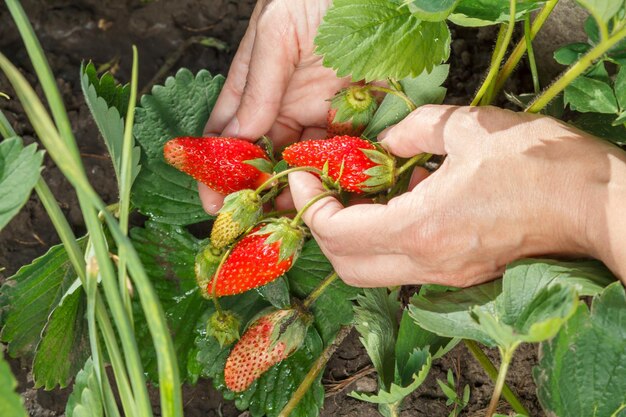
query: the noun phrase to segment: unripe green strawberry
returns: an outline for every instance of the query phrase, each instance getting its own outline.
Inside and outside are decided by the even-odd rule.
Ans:
[[[225,385],[234,392],[244,392],[251,384],[270,368],[286,358],[298,349],[303,343],[311,319],[295,309],[286,309],[264,314],[251,324],[234,347],[227,360],[224,370]]]
[[[255,225],[263,213],[261,198],[254,190],[249,189],[246,189],[230,194],[225,198],[223,207],[219,211],[211,232],[211,242],[215,248],[222,248],[230,244],[246,230]]]
[[[211,278],[215,273],[224,254],[224,250],[216,248],[210,243],[209,243],[201,249],[196,256],[195,261],[195,277],[201,294],[204,298],[211,299],[211,290],[208,286]]]
[[[354,85],[342,90],[332,98],[327,120],[327,138],[346,135],[353,136],[360,136],[372,119],[375,112],[378,106],[378,102],[367,86]]]
[[[365,193],[381,191],[389,188],[395,183],[395,159],[381,149],[377,148],[372,142],[357,137],[345,136],[339,136],[329,139],[301,141],[287,147],[283,152],[283,158],[289,165],[297,167],[313,167],[325,171],[330,178],[339,183],[340,187],[344,190],[356,193]]]
[[[213,280],[216,280],[216,290],[215,294],[217,297],[237,294],[268,284],[287,272],[295,261],[301,249],[304,239],[304,230],[299,226],[293,226],[290,219],[283,218],[268,221],[258,226],[236,243],[219,271],[207,285],[209,289],[213,287]]]
[[[191,137],[181,137],[170,140],[166,143],[163,150],[165,160],[171,165],[218,192],[226,195],[247,188],[256,188],[269,178],[272,170],[268,156],[262,148],[246,140],[234,138],[214,137],[195,138]]]
[[[229,345],[239,339],[239,333],[240,321],[236,314],[230,311],[218,311],[211,315],[207,324],[207,335],[215,337],[222,348],[223,347]]]

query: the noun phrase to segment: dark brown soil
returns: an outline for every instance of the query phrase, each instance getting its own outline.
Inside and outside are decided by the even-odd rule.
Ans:
[[[90,180],[107,203],[117,200],[113,171],[100,138],[83,101],[78,80],[79,65],[82,61],[93,60],[97,65],[112,64],[119,80],[129,80],[131,45],[138,45],[140,60],[140,88],[146,86],[163,65],[166,60],[182,48],[187,48],[173,68],[186,67],[194,71],[205,68],[212,72],[225,74],[238,44],[245,31],[254,1],[218,0],[193,1],[135,0],[37,0],[26,0],[24,6],[42,43],[62,91]],[[470,384],[471,404],[463,415],[476,415],[487,406],[492,388],[491,382],[462,344],[442,360],[436,361],[426,383],[407,400],[402,416],[447,416],[450,410],[445,406],[445,397],[436,384],[436,379],[444,379],[448,369],[454,369],[461,385]],[[322,416],[377,416],[376,407],[350,398],[345,394],[354,390],[371,391],[376,389],[376,375],[370,370],[371,364],[356,335],[352,334],[343,344],[330,362],[323,379],[329,391]],[[20,213],[0,234],[0,271],[0,283],[20,267],[40,255],[59,240],[38,199],[34,194]],[[447,103],[466,104],[478,86],[490,57],[494,35],[491,29],[474,30],[455,28],[453,34],[451,66],[452,72],[447,84],[449,91]],[[31,417],[61,416],[69,390],[33,390],[27,363],[11,360]],[[245,416],[212,389],[209,381],[201,381],[197,386],[184,387],[186,416]],[[537,355],[533,346],[521,347],[509,374],[509,382],[534,415],[540,415],[530,371]],[[71,187],[47,158],[44,175],[76,233],[80,235],[84,230],[83,220]],[[3,4],[0,8],[0,49],[34,83],[33,70],[6,8]],[[28,142],[34,141],[32,128],[28,124],[17,101],[0,101],[0,105],[17,131]],[[227,43],[231,49],[224,51],[188,43],[189,39],[198,35],[215,37]],[[0,90],[12,93],[4,77],[0,75]],[[498,356],[490,353],[495,362]]]

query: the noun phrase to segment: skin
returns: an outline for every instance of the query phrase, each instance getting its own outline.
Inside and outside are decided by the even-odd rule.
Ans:
[[[411,191],[392,199],[387,205],[359,204],[343,207],[336,199],[328,197],[312,205],[303,218],[341,278],[348,284],[367,287],[403,284],[435,283],[463,287],[487,281],[501,275],[507,263],[523,257],[546,255],[595,257],[603,261],[626,283],[626,218],[619,209],[626,206],[626,152],[551,118],[486,107],[423,106],[378,137],[391,153],[405,158],[424,152],[448,156],[441,168],[431,175],[421,168],[413,173]],[[209,133],[253,139],[267,133],[278,146],[303,138],[323,138],[329,98],[350,81],[337,78],[332,70],[322,67],[321,58],[313,54],[313,37],[330,1],[274,0],[259,2],[229,72],[227,81],[205,130]],[[312,198],[324,191],[319,180],[310,174],[299,172],[289,175],[291,193],[279,196],[279,205],[302,207]],[[199,184],[200,196],[207,211],[213,215],[222,206],[223,196]]]

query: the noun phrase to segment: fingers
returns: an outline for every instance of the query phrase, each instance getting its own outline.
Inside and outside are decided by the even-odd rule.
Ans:
[[[240,103],[245,86],[253,48],[256,35],[257,22],[262,10],[265,6],[264,1],[259,1],[256,6],[252,14],[249,25],[244,36],[241,41],[230,67],[227,78],[204,130],[204,134],[215,133],[221,133],[229,122],[233,117]]]
[[[259,19],[256,36],[254,40],[245,86],[239,106],[235,114],[223,131],[223,135],[250,138],[256,138],[268,132],[276,120],[288,82],[294,71],[298,52],[296,37],[288,15],[284,16],[286,8],[268,8]]]
[[[410,157],[424,152],[442,155],[447,153],[446,147],[447,135],[450,129],[446,129],[448,121],[453,115],[460,108],[456,106],[438,105],[425,105],[415,110],[400,122],[384,131],[379,135],[379,139],[383,145],[392,153],[401,157]]]
[[[221,194],[211,189],[202,183],[198,183],[198,190],[201,201],[204,209],[207,213],[212,215],[216,215],[218,211],[222,206],[224,201],[224,196]]]

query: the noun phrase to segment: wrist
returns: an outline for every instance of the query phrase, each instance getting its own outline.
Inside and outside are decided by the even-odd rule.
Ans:
[[[594,179],[595,191],[591,196],[594,202],[588,208],[586,223],[587,227],[586,234],[588,242],[590,255],[604,262],[622,281],[626,284],[626,217],[624,213],[626,206],[626,153],[612,146],[602,165],[597,168]]]

